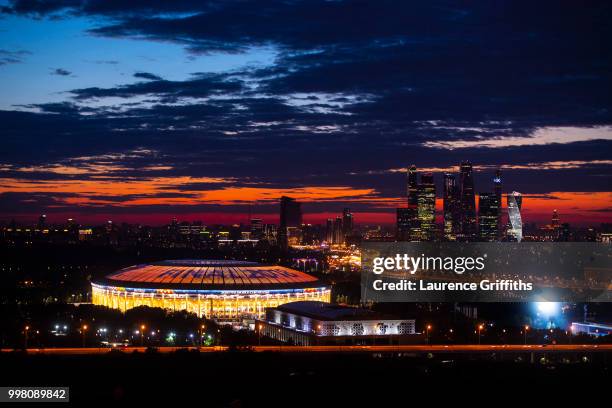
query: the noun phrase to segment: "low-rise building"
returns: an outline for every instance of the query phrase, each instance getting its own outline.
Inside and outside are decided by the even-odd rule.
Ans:
[[[266,309],[265,318],[256,321],[255,329],[259,335],[269,337],[284,342],[297,345],[366,344],[404,344],[418,341],[419,337],[415,332],[415,319],[399,319],[381,314],[367,309],[342,306],[316,301],[297,301]]]

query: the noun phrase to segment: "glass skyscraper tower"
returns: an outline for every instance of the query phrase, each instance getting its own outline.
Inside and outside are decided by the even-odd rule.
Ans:
[[[508,234],[509,238],[515,241],[520,242],[522,239],[522,222],[521,215],[522,197],[521,193],[517,192],[513,192],[507,195],[507,201],[509,221],[509,225]]]

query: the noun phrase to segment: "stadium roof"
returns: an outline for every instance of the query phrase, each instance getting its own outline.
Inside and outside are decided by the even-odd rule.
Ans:
[[[126,268],[107,276],[102,283],[107,285],[137,288],[182,289],[221,289],[248,290],[298,288],[324,286],[318,279],[308,274],[286,267],[275,265],[264,265],[252,262],[229,260],[197,260],[185,259],[183,260],[170,260],[137,265]]]
[[[303,316],[318,320],[327,321],[358,320],[371,320],[384,318],[389,319],[394,319],[394,317],[381,314],[367,309],[350,307],[315,301],[299,301],[284,304],[276,307],[277,310],[289,313]]]

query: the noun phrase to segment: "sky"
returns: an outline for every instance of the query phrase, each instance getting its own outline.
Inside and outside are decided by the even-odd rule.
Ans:
[[[302,201],[306,222],[320,222],[350,207],[358,223],[394,223],[395,208],[406,205],[406,168],[413,164],[421,171],[433,171],[440,197],[443,172],[456,172],[460,161],[469,160],[474,164],[476,192],[490,192],[495,169],[502,168],[504,192],[521,191],[525,222],[547,223],[556,208],[563,222],[588,225],[612,221],[612,45],[612,6],[607,2],[538,1],[451,2],[343,1],[178,1],[167,2],[99,0],[0,0],[0,220],[34,221],[44,212],[52,222],[73,218],[86,224],[111,220],[157,224],[168,223],[171,218],[210,223],[247,222],[249,214],[274,223],[278,218],[278,198],[284,194]]]

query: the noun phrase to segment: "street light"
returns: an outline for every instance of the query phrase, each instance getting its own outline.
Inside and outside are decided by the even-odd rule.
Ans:
[[[430,331],[432,327],[429,323],[426,327],[426,343],[429,344],[429,331]]]
[[[85,324],[81,327],[82,339],[82,345],[83,349],[85,347],[86,339],[86,332],[88,328],[89,327]]]
[[[258,345],[261,346],[261,333],[263,326],[264,325],[260,324],[258,326]]]
[[[481,342],[481,331],[483,330],[484,326],[485,325],[481,324],[478,327],[478,343],[480,346]]]
[[[30,328],[27,324],[24,328],[24,349],[28,350],[27,349],[28,339],[28,333]]]
[[[206,327],[204,324],[202,324],[199,330],[199,347],[202,347],[204,331]]]
[[[524,343],[526,346],[527,342],[527,333],[529,329],[529,327],[530,326],[526,325],[524,327]]]
[[[146,327],[143,323],[140,327],[141,339],[141,347],[144,346],[144,335]]]

